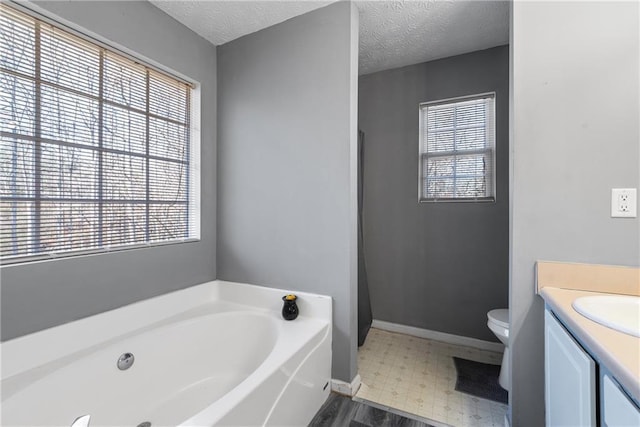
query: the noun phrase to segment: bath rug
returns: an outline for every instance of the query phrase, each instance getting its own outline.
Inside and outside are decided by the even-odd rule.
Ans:
[[[454,357],[453,358],[457,373],[457,377],[455,390],[478,397],[506,404],[508,403],[508,392],[499,385],[498,380],[500,369],[500,365],[496,365],[478,362],[460,358]]]

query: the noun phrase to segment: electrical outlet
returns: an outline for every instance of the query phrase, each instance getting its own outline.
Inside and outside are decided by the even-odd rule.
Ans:
[[[637,217],[637,189],[633,188],[628,188],[626,189],[612,189],[611,204],[611,217],[628,217],[633,218]]]

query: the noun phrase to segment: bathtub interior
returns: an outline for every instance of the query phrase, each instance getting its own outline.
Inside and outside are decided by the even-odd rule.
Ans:
[[[206,303],[189,307],[183,312],[133,331],[124,331],[120,335],[16,374],[2,380],[2,425],[69,425],[78,416],[92,414],[92,425],[136,425],[148,420],[153,426],[200,425],[243,425],[234,421],[251,412],[254,416],[249,425],[269,425],[269,419],[290,419],[294,424],[303,418],[292,419],[290,415],[277,415],[282,410],[290,412],[292,406],[305,408],[303,417],[310,419],[327,397],[330,387],[323,387],[330,379],[331,349],[331,328],[329,320],[302,316],[294,322],[285,322],[272,307],[242,305],[235,302],[215,300],[220,292],[208,292],[213,299]],[[121,372],[116,366],[117,357],[126,352],[134,353],[135,361],[130,369]],[[10,349],[10,357],[15,359],[17,347]]]
[[[162,425],[176,425],[189,416],[217,400],[247,378],[266,358],[276,343],[276,326],[273,317],[247,312],[231,312],[198,317],[158,328],[100,348],[38,379],[3,402],[3,421],[9,425],[48,425],[66,425],[80,415],[91,414],[94,425],[136,425],[150,417],[161,420]],[[124,372],[116,367],[118,356],[130,352],[135,358],[133,365]],[[252,342],[251,351],[247,351],[247,342]]]

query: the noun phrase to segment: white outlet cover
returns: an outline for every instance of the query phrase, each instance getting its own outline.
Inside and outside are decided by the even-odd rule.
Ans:
[[[619,188],[617,189],[612,189],[611,196],[611,217],[618,218],[616,217],[637,218],[637,188]]]

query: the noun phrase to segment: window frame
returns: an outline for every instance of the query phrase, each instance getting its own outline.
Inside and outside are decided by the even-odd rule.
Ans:
[[[497,97],[495,91],[481,93],[461,96],[424,102],[420,103],[418,108],[419,120],[418,166],[418,203],[495,203],[497,199],[496,189],[497,173],[496,162],[497,118],[495,113],[496,109]],[[493,102],[493,109],[492,116],[493,120],[492,147],[488,148],[471,150],[456,150],[439,153],[435,156],[423,150],[426,130],[425,129],[426,124],[424,117],[426,115],[423,111],[430,107],[447,104],[451,104],[485,98],[492,98]],[[424,172],[424,163],[427,159],[435,157],[442,157],[469,154],[481,154],[484,153],[490,153],[492,161],[492,174],[490,183],[492,196],[478,197],[424,198],[424,185],[425,181]],[[487,122],[485,122],[485,136],[487,136],[488,130]]]
[[[200,127],[201,113],[201,84],[194,80],[130,49],[113,42],[81,26],[61,18],[50,12],[34,4],[24,4],[9,0],[4,5],[47,25],[52,26],[100,49],[116,55],[148,69],[147,73],[152,72],[158,73],[164,78],[169,78],[186,85],[188,89],[187,96],[189,104],[188,113],[185,119],[188,133],[186,159],[188,182],[186,186],[187,228],[189,237],[167,240],[128,243],[64,250],[51,249],[43,252],[12,256],[0,256],[0,268],[6,265],[16,265],[56,259],[93,255],[155,247],[197,242],[201,241],[201,131]],[[154,159],[148,152],[141,158]],[[98,102],[109,104],[106,99],[102,98]],[[103,152],[102,147],[94,149],[97,152]],[[95,202],[103,203],[96,195]],[[25,141],[33,141],[33,137],[29,137]],[[3,197],[3,201],[12,199]],[[40,137],[44,142],[48,139]]]

